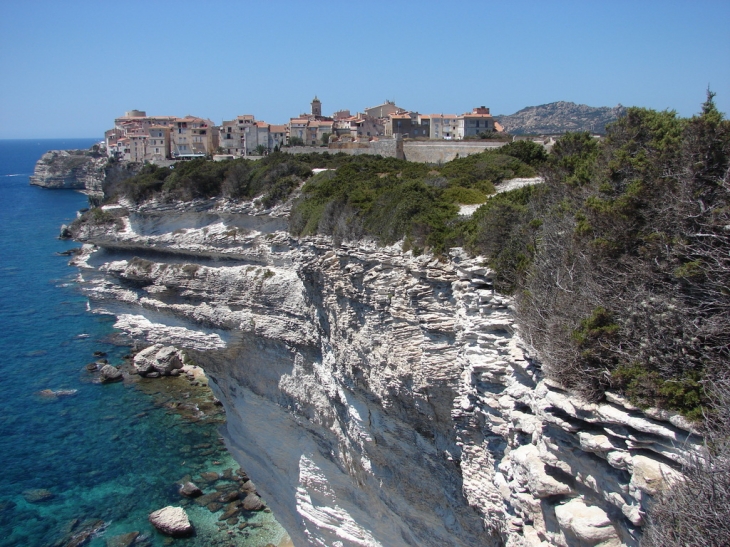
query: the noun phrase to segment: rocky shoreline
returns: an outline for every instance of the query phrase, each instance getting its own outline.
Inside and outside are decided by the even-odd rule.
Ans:
[[[206,547],[240,545],[266,545],[270,547],[291,547],[290,539],[274,520],[270,509],[245,471],[236,465],[227,451],[223,437],[216,433],[209,441],[181,447],[179,455],[183,466],[191,466],[188,462],[205,460],[192,467],[194,471],[180,476],[174,485],[178,497],[175,505],[150,510],[149,521],[160,534],[169,538],[196,536]],[[110,364],[103,351],[93,353],[96,360],[83,367],[81,380],[102,385],[120,382],[149,396],[153,406],[179,418],[184,427],[221,427],[226,423],[225,411],[210,389],[206,375],[202,368],[191,361],[185,352],[169,346],[154,345],[128,353],[118,366]],[[70,520],[62,535],[53,543],[53,547],[82,546],[95,537],[104,537],[107,547],[148,547],[159,544],[160,539],[140,528],[112,534],[107,533],[110,523],[102,519]],[[28,504],[45,505],[57,497],[52,490],[40,488],[26,491],[22,495]],[[42,399],[53,400],[74,395],[78,390],[59,390],[45,389],[38,393]],[[0,513],[11,512],[16,508],[12,505],[0,506]],[[147,412],[136,415],[135,420],[146,420]],[[270,515],[262,519],[257,514]]]
[[[116,326],[137,339],[180,347],[204,368],[228,415],[225,437],[236,460],[243,462],[296,545],[341,543],[348,546],[397,545],[637,546],[651,498],[665,486],[703,441],[689,422],[674,413],[638,409],[614,394],[601,403],[588,403],[543,376],[540,364],[521,339],[510,308],[510,299],[494,292],[490,271],[476,258],[454,248],[446,261],[364,241],[337,244],[325,237],[294,239],[274,223],[286,210],[263,211],[255,205],[211,201],[185,204],[123,205],[117,226],[77,226],[74,236],[86,244],[73,261],[80,269],[80,280],[95,307],[116,315]]]

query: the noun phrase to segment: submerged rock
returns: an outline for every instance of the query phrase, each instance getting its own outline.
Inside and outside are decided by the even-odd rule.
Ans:
[[[70,522],[66,528],[66,532],[60,540],[53,544],[53,547],[80,547],[90,541],[92,537],[102,531],[106,524],[102,519],[90,519],[80,523],[79,519],[75,519]]]
[[[44,489],[31,489],[23,492],[24,499],[30,503],[37,503],[47,501],[54,498],[55,496],[50,490]]]
[[[188,518],[186,511],[181,507],[168,506],[151,513],[148,518],[150,522],[156,529],[165,534],[174,537],[185,537],[193,534],[194,528]]]
[[[136,531],[130,533],[109,537],[106,541],[106,547],[129,547],[134,544],[137,538],[140,534]]]
[[[57,390],[45,389],[38,392],[38,395],[42,397],[51,399],[72,396],[76,394],[79,391],[75,389],[61,389]]]

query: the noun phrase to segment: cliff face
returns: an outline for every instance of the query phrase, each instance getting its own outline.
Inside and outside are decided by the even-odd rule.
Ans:
[[[36,164],[34,173],[30,178],[31,184],[48,188],[81,189],[97,188],[101,191],[101,186],[104,176],[104,166],[107,161],[107,157],[94,155],[85,150],[54,150],[45,153]]]
[[[492,292],[490,271],[455,248],[447,262],[364,243],[337,246],[325,238],[294,240],[285,231],[287,210],[261,212],[253,206],[207,203],[130,209],[121,230],[85,226],[74,235],[91,244],[77,260],[86,290],[96,307],[118,315],[117,326],[142,340],[177,344],[205,369],[227,412],[227,442],[297,545],[483,545],[586,546],[637,545],[647,503],[700,441],[680,417],[658,412],[642,413],[616,396],[601,404],[588,404],[543,378],[539,364],[528,356],[512,318],[509,299]]]
[[[121,162],[109,165],[107,157],[91,150],[53,150],[47,152],[38,160],[34,169],[34,173],[30,178],[30,184],[53,189],[76,189],[85,191],[92,198],[103,198],[103,186],[116,183],[135,174],[139,171],[140,165]]]

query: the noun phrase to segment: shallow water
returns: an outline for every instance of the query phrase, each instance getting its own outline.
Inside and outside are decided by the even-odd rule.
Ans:
[[[0,354],[0,546],[33,547],[67,543],[69,537],[83,529],[87,521],[99,519],[104,523],[87,545],[102,547],[111,536],[136,531],[148,537],[147,545],[163,545],[165,538],[154,530],[146,519],[150,512],[165,506],[184,504],[175,484],[188,474],[195,480],[201,472],[239,469],[221,444],[217,430],[224,419],[221,409],[208,403],[209,392],[193,385],[183,377],[99,385],[84,367],[102,350],[111,364],[120,364],[130,348],[118,345],[112,317],[90,314],[76,284],[76,271],[67,265],[68,257],[55,254],[78,245],[56,239],[61,224],[70,222],[87,201],[81,193],[65,190],[47,190],[28,185],[35,161],[48,149],[89,147],[95,139],[57,141],[0,141]],[[188,512],[197,532],[194,538],[174,540],[175,545],[196,546],[277,544],[286,537],[270,513],[247,514],[234,526],[218,526],[219,514],[188,501]],[[44,501],[28,501],[34,490],[47,490],[53,497]],[[174,406],[195,401],[204,413]],[[67,390],[63,396],[42,396],[42,390]],[[223,481],[207,485],[206,493],[227,485]]]

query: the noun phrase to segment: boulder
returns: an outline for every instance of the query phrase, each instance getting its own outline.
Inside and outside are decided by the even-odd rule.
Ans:
[[[184,496],[194,498],[202,495],[203,493],[201,489],[193,483],[188,481],[184,483],[180,486],[179,493]]]
[[[194,528],[190,522],[184,509],[180,507],[167,506],[152,513],[148,517],[151,524],[159,531],[164,534],[174,537],[186,537],[193,534]]]
[[[154,370],[154,361],[156,353],[164,346],[157,344],[144,349],[135,355],[133,362],[134,367],[140,375],[143,375]]]
[[[182,368],[183,364],[177,349],[171,346],[164,346],[160,344],[156,344],[141,351],[135,356],[133,361],[135,369],[140,375],[150,377],[151,374],[156,372],[159,375],[168,375],[174,370],[178,370]]]
[[[263,510],[265,506],[262,501],[257,495],[253,493],[249,493],[243,500],[243,509],[249,511],[258,511]]]
[[[246,480],[242,485],[241,484],[240,491],[247,494],[250,493],[254,493],[256,492],[256,488],[254,483],[250,480]]]
[[[168,375],[173,370],[183,368],[183,363],[179,356],[177,349],[171,346],[167,346],[162,348],[155,354],[155,362],[153,366],[156,370],[162,374]]]
[[[581,545],[592,546],[601,545],[601,547],[620,547],[621,545],[617,532],[607,514],[600,507],[587,505],[579,498],[574,498],[568,502],[555,507],[555,512],[559,525],[563,531],[577,538]]]
[[[110,383],[119,381],[123,380],[123,375],[121,371],[117,368],[111,365],[107,364],[101,368],[100,374],[100,378],[102,383]]]

